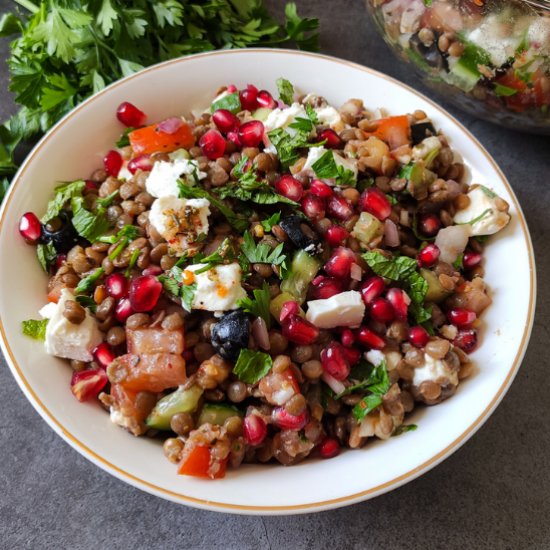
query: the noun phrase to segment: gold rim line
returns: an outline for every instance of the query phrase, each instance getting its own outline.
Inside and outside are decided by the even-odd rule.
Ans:
[[[332,507],[339,504],[349,504],[366,499],[370,495],[381,494],[412,480],[441,462],[477,431],[498,404],[516,375],[526,350],[534,320],[535,291],[536,285],[533,247],[524,215],[513,189],[500,168],[478,140],[458,120],[432,100],[417,91],[410,86],[380,72],[353,62],[326,55],[280,49],[251,48],[239,50],[214,51],[170,60],[144,69],[112,84],[77,106],[54,126],[41,140],[27,157],[13,180],[0,212],[0,233],[4,224],[6,212],[18,185],[32,161],[49,139],[62,129],[64,125],[80,111],[105,93],[142,75],[172,65],[203,57],[251,54],[288,55],[321,59],[362,71],[402,87],[429,104],[434,110],[443,115],[465,133],[497,172],[508,191],[514,203],[527,248],[529,262],[530,286],[526,325],[514,360],[503,382],[494,397],[474,422],[458,437],[433,457],[405,473],[379,485],[357,493],[324,501],[293,505],[277,506],[232,504],[197,498],[166,489],[144,480],[126,471],[99,455],[67,430],[36,394],[22,371],[8,342],[3,321],[0,316],[0,332],[3,351],[10,359],[9,366],[22,389],[38,412],[57,433],[84,456],[120,479],[151,490],[156,494],[163,494],[171,500],[199,505],[208,509],[262,512],[306,511]]]

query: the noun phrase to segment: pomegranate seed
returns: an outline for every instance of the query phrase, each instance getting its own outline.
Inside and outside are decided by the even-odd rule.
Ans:
[[[327,207],[327,214],[332,217],[336,218],[340,220],[345,221],[352,217],[353,213],[353,209],[349,202],[345,198],[340,195],[333,194],[328,200]]]
[[[476,313],[473,311],[461,308],[457,308],[447,311],[447,317],[451,323],[459,328],[468,328],[476,319]]]
[[[319,334],[319,329],[309,321],[297,315],[291,315],[285,319],[282,325],[282,334],[291,341],[298,344],[305,345],[313,343],[317,338]]]
[[[380,297],[377,298],[371,303],[369,312],[372,319],[380,322],[385,323],[389,322],[393,320],[395,315],[393,307],[390,302],[386,299]]]
[[[256,87],[250,84],[249,84],[246,89],[241,91],[239,95],[242,109],[245,110],[252,111],[258,108],[258,104],[257,99],[258,95],[258,91]]]
[[[239,119],[232,113],[228,110],[224,109],[217,109],[212,115],[212,119],[220,131],[226,134],[230,131],[236,129],[240,124]]]
[[[316,278],[313,282],[312,295],[314,299],[327,299],[331,297],[344,291],[344,283],[342,280],[331,277],[320,276]]]
[[[325,217],[325,204],[323,200],[317,196],[310,193],[303,198],[301,202],[301,206],[302,210],[307,217],[312,220],[317,220],[321,219]]]
[[[320,357],[324,371],[331,375],[337,380],[343,381],[349,376],[350,370],[350,365],[344,347],[340,343],[332,341],[325,349],[321,351]]]
[[[352,366],[359,362],[359,361],[361,357],[361,353],[359,349],[352,347],[344,347],[343,350],[346,357],[350,365],[351,366]]]
[[[243,433],[246,443],[252,446],[256,446],[262,443],[267,434],[267,426],[263,418],[255,414],[251,414],[244,419],[243,426]]]
[[[385,289],[385,284],[383,279],[379,276],[372,276],[365,281],[362,285],[360,290],[362,295],[363,300],[366,305],[370,305],[373,301],[381,295]]]
[[[326,142],[325,147],[332,149],[341,149],[343,146],[343,142],[336,132],[331,129],[324,129],[319,135],[319,140]]]
[[[295,301],[288,301],[283,304],[281,309],[280,316],[280,322],[282,323],[285,319],[291,315],[297,315],[300,308],[299,304]]]
[[[325,238],[328,243],[332,246],[339,246],[345,243],[344,242],[350,235],[348,231],[342,227],[337,225],[332,225],[334,226],[329,227],[325,234]]]
[[[242,145],[238,134],[238,130],[234,130],[227,133],[227,139],[239,147],[243,146]]]
[[[262,122],[257,120],[252,120],[241,125],[238,131],[238,136],[243,147],[258,147],[261,142],[262,142],[264,133],[264,126]]]
[[[135,174],[139,170],[144,172],[148,172],[152,170],[153,166],[153,162],[149,154],[144,154],[136,157],[132,159],[128,162],[127,168],[131,174]]]
[[[223,156],[225,152],[226,144],[225,140],[221,134],[216,130],[209,130],[200,138],[199,143],[203,153],[209,160],[214,160]]]
[[[124,298],[119,300],[116,306],[115,311],[115,316],[118,321],[122,323],[125,323],[129,316],[133,314],[134,312],[129,298]]]
[[[26,212],[28,213],[23,214],[20,220],[19,225],[19,231],[22,237],[30,244],[34,244],[40,239],[42,231],[42,227],[41,223],[35,214],[31,212]]]
[[[98,368],[73,373],[70,384],[72,392],[78,400],[82,402],[96,397],[102,390],[107,385],[108,379],[106,372],[102,369]]]
[[[235,85],[229,85],[226,90],[227,90],[228,93],[234,93],[238,90],[237,89]]]
[[[295,178],[292,175],[288,174],[282,176],[277,180],[276,180],[274,185],[277,192],[285,197],[297,202],[302,198],[303,194],[303,187],[300,181]]]
[[[300,430],[305,427],[305,426],[309,420],[309,415],[307,409],[298,415],[293,415],[287,412],[284,407],[275,407],[272,412],[272,419],[274,424],[281,429],[286,430]]]
[[[439,218],[434,214],[425,214],[420,217],[419,222],[419,229],[422,234],[429,237],[435,236],[438,232],[441,227],[441,222]]]
[[[156,265],[153,265],[146,268],[142,270],[142,275],[151,275],[155,276],[159,275],[163,273],[163,271],[161,267]]]
[[[267,90],[260,90],[257,95],[257,102],[260,107],[273,109],[277,107],[277,103],[272,96]]]
[[[91,180],[85,180],[85,191],[96,191],[99,187],[99,185],[95,182]]]
[[[127,102],[123,102],[118,106],[116,113],[117,119],[123,124],[128,127],[138,127],[143,126],[145,122],[147,117],[143,112],[131,103]]]
[[[341,341],[343,345],[343,346],[348,347],[352,346],[355,342],[355,337],[352,330],[348,329],[343,329],[341,335]]]
[[[66,254],[58,254],[56,257],[55,267],[56,271],[60,269],[60,268],[66,260],[67,256]]]
[[[119,152],[114,150],[110,150],[105,156],[103,160],[105,170],[109,176],[116,178],[123,164],[123,159]]]
[[[418,262],[421,267],[430,267],[434,265],[438,259],[440,254],[440,250],[438,246],[434,244],[429,244],[419,251],[417,258]]]
[[[396,288],[390,288],[386,294],[387,299],[393,307],[395,313],[395,317],[399,320],[406,320],[408,311],[408,306],[411,300],[404,290]]]
[[[321,198],[329,198],[333,195],[333,191],[331,187],[325,183],[318,179],[314,179],[311,183],[309,189],[312,194],[316,195]]]
[[[340,453],[340,445],[337,439],[333,438],[327,438],[319,445],[319,452],[322,458],[329,459],[327,458],[332,458],[336,456]]]
[[[352,264],[356,262],[356,254],[351,250],[344,247],[338,247],[332,254],[330,258],[324,266],[325,271],[329,276],[339,278],[347,278],[350,274]]]
[[[385,347],[386,343],[383,338],[376,334],[376,333],[365,327],[359,329],[357,333],[357,338],[360,343],[373,349],[382,349]]]
[[[156,305],[162,292],[162,285],[154,276],[139,276],[131,281],[129,292],[129,299],[133,310],[137,312],[144,312],[151,311]]]
[[[115,359],[115,355],[113,351],[111,346],[105,342],[101,342],[93,351],[93,356],[95,361],[99,364],[101,368],[106,369],[111,363]]]
[[[482,254],[471,251],[465,251],[463,258],[463,265],[467,268],[471,268],[475,267],[481,263],[482,259]]]
[[[128,279],[121,273],[113,273],[105,279],[105,284],[107,291],[109,295],[117,300],[126,297],[128,293],[128,285],[129,287]]]
[[[423,348],[428,343],[429,339],[429,335],[427,331],[423,327],[419,326],[414,326],[409,329],[408,334],[408,338],[410,343],[414,346],[418,348]]]
[[[384,221],[391,213],[391,205],[385,194],[377,188],[372,187],[365,190],[360,197],[360,206],[362,211],[368,212],[373,215],[381,221]]]
[[[462,349],[464,352],[469,353],[474,350],[477,344],[477,334],[475,330],[471,329],[466,329],[464,330],[459,330],[459,331],[453,342],[454,345]]]

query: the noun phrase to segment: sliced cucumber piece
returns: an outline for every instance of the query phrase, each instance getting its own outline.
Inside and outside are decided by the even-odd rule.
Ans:
[[[281,283],[281,291],[292,295],[294,300],[302,304],[305,300],[309,285],[315,277],[321,266],[321,261],[310,255],[306,252],[302,250],[298,250],[295,254],[292,260],[288,277]]]
[[[226,420],[231,417],[236,416],[242,417],[243,413],[238,409],[231,405],[222,403],[216,404],[207,403],[202,408],[197,422],[197,426],[207,423],[222,426]]]
[[[442,301],[451,294],[451,292],[443,288],[436,274],[428,269],[422,268],[420,271],[420,275],[427,281],[428,285],[428,290],[425,297],[425,302],[431,302],[438,303]]]
[[[204,390],[198,386],[194,385],[186,389],[178,389],[162,398],[156,405],[145,421],[146,425],[152,428],[160,430],[170,430],[170,421],[173,415],[180,412],[184,412],[191,413],[196,411],[198,404]]]

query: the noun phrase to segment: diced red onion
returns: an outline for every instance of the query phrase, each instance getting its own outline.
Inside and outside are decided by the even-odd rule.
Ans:
[[[322,380],[334,391],[334,393],[338,394],[345,390],[345,385],[340,381],[335,378],[331,375],[326,372],[324,372],[322,376]]]
[[[262,349],[266,350],[270,350],[270,343],[269,336],[266,324],[263,318],[259,317],[252,323],[251,329],[252,335],[257,343]]]
[[[170,135],[176,133],[183,124],[183,120],[178,117],[171,117],[164,120],[158,124],[157,128],[159,131]]]
[[[384,241],[387,246],[392,247],[397,247],[400,243],[400,239],[397,227],[393,221],[386,219],[384,223]]]
[[[350,275],[352,280],[361,281],[362,277],[362,270],[361,268],[358,264],[354,263],[351,266]]]

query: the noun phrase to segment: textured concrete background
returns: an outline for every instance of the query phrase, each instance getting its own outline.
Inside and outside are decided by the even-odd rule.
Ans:
[[[242,549],[416,549],[550,549],[550,450],[548,372],[550,365],[547,351],[550,290],[546,285],[549,268],[550,200],[550,139],[511,132],[469,117],[446,105],[477,136],[503,169],[520,199],[532,233],[538,265],[539,290],[537,316],[529,350],[511,390],[490,420],[466,445],[438,467],[407,486],[365,503],[329,512],[291,517],[243,517],[198,511],[158,499],[122,483],[85,460],[52,432],[22,395],[2,358],[0,358],[0,548],[177,548]],[[322,18],[322,52],[362,63],[398,78],[426,92],[425,88],[396,60],[374,32],[360,0],[339,0],[337,9],[331,0],[297,1],[301,11]],[[4,119],[14,108],[7,94],[7,70],[4,62],[0,66],[0,119]],[[0,58],[5,60],[8,46],[0,41]],[[0,15],[12,2],[0,0]],[[279,10],[283,2],[272,0],[267,3]]]

